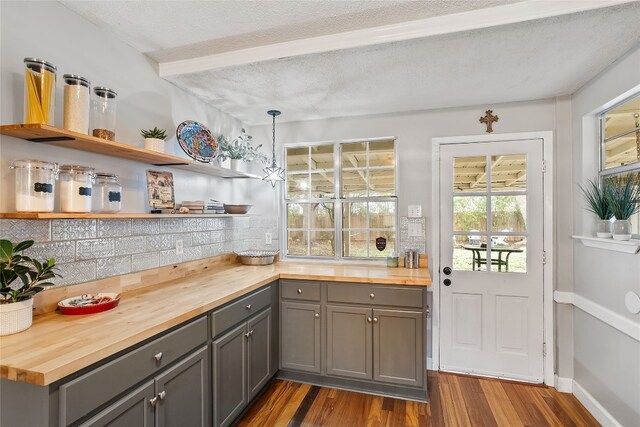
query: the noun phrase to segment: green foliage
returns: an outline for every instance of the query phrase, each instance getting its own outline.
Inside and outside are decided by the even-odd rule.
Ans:
[[[145,130],[141,130],[141,135],[145,138],[154,138],[159,139],[166,140],[167,136],[166,131],[165,129],[160,129],[156,127],[152,128],[154,129]]]
[[[526,203],[517,196],[494,196],[492,199],[492,206],[491,223],[493,231],[500,231],[503,229],[508,229],[513,232],[526,231],[526,220],[525,215],[526,207]],[[483,196],[456,196],[453,201],[454,223],[454,230],[467,231],[475,230],[482,231],[486,231],[487,226],[486,221],[487,217],[487,198]]]
[[[248,135],[243,128],[241,135],[232,141],[220,134],[216,139],[220,150],[219,156],[223,161],[228,159],[237,160],[241,160],[248,162],[257,161],[264,164],[268,164],[268,159],[266,155],[259,150],[262,146],[262,144],[255,147],[252,144],[252,136]]]
[[[611,186],[606,180],[599,184],[597,179],[587,181],[587,185],[583,187],[582,185],[579,186],[587,203],[586,209],[596,215],[601,220],[607,220],[611,219],[613,215],[610,200]]]
[[[640,174],[626,174],[626,175],[609,178],[607,186],[610,187],[607,197],[613,216],[617,219],[622,220],[627,220],[640,210]]]
[[[54,284],[48,280],[60,275],[56,273],[55,260],[51,259],[41,262],[19,253],[33,246],[34,241],[30,240],[24,241],[19,243],[14,246],[9,240],[0,240],[0,304],[7,304],[27,300],[47,287]]]

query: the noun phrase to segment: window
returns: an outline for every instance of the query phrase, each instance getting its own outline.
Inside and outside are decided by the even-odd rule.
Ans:
[[[609,179],[629,174],[635,175],[640,180],[640,93],[601,113],[600,118],[601,139],[600,162],[600,179]],[[640,214],[636,214],[630,218],[633,228],[633,235],[640,235]]]
[[[285,149],[287,174],[285,199],[286,221],[286,252],[288,256],[338,258],[372,258],[385,257],[396,249],[396,231],[397,217],[395,140],[390,138],[357,141],[289,146]]]

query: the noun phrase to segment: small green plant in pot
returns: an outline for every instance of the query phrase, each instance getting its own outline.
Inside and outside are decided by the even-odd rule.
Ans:
[[[626,174],[626,175],[614,177],[608,179],[610,188],[608,195],[609,204],[613,215],[615,218],[612,234],[614,239],[625,241],[630,240],[632,236],[632,225],[629,219],[640,210],[640,174]]]
[[[604,238],[612,238],[612,224],[611,219],[613,216],[609,200],[610,186],[606,181],[600,182],[597,180],[589,180],[585,186],[579,186],[587,204],[586,210],[595,214],[598,218],[596,232],[597,237]]]
[[[15,245],[9,240],[0,240],[0,335],[6,335],[16,333],[29,328],[32,323],[33,296],[54,284],[48,280],[60,275],[56,273],[55,260],[51,259],[40,262],[21,253],[35,244],[32,240],[23,241]]]
[[[153,129],[145,130],[141,130],[141,134],[144,139],[145,143],[145,148],[154,151],[164,153],[165,145],[165,141],[167,137],[166,130],[155,127]]]

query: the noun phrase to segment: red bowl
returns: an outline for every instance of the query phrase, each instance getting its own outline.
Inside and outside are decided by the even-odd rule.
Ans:
[[[58,307],[63,314],[68,315],[80,315],[97,313],[109,310],[115,308],[119,303],[120,299],[120,295],[115,293],[101,293],[96,295],[98,297],[108,297],[113,298],[109,301],[104,303],[81,306],[72,305],[71,302],[82,298],[82,296],[77,296],[66,299],[58,303]]]

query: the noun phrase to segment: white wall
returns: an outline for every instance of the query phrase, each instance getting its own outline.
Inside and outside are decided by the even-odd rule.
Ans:
[[[597,319],[575,308],[574,313],[574,380],[589,393],[622,425],[637,425],[640,419],[640,343]],[[639,45],[574,94],[572,98],[572,129],[574,172],[574,186],[596,176],[598,169],[598,130],[597,115],[604,107],[634,92],[640,92],[640,47]],[[631,314],[624,306],[624,296],[629,290],[640,294],[640,255],[623,254],[585,247],[577,241],[574,245],[574,292],[632,321],[640,327],[640,315]],[[574,234],[593,235],[595,228],[595,218],[584,210],[584,202],[579,192],[575,190],[573,196]]]
[[[138,130],[156,126],[167,129],[169,136],[167,152],[186,157],[178,145],[174,130],[181,121],[190,119],[202,122],[215,133],[221,132],[232,137],[239,135],[242,124],[237,120],[158,77],[153,65],[147,58],[118,39],[56,2],[31,2],[1,1],[0,6],[0,122],[4,124],[21,123],[23,119],[24,57],[36,57],[46,59],[58,67],[57,100],[55,119],[57,127],[62,125],[62,73],[79,74],[90,79],[93,85],[105,85],[118,91],[116,140],[127,144],[144,146]],[[145,195],[145,170],[159,168],[137,162],[33,143],[13,138],[2,136],[0,147],[0,211],[5,212],[14,210],[13,173],[8,167],[14,159],[38,159],[93,166],[99,171],[118,173],[124,187],[123,212],[144,212],[148,210]],[[174,170],[176,201],[213,198],[232,203],[253,203],[257,205],[253,212],[272,212],[275,195],[269,184],[258,180],[227,180],[181,171]]]

